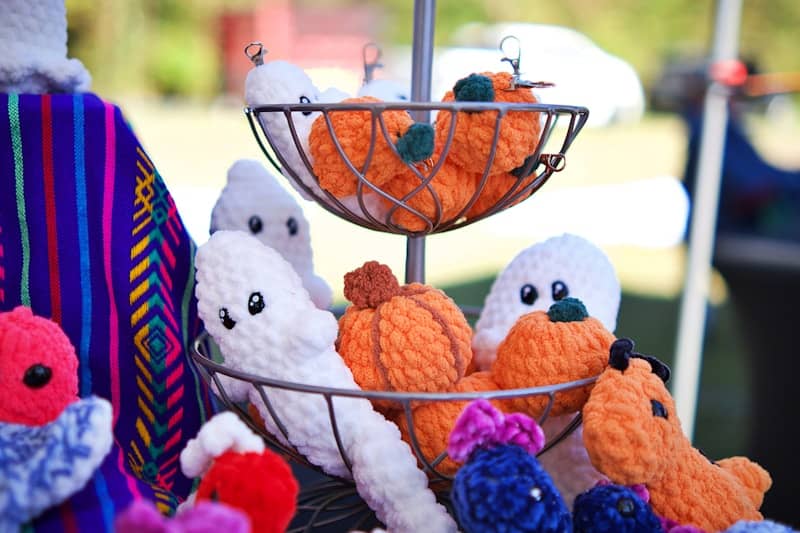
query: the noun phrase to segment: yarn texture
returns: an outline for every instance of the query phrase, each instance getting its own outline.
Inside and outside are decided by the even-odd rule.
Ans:
[[[608,484],[595,487],[577,496],[575,500],[573,511],[573,532],[578,533],[662,533],[661,522],[646,502],[642,500],[634,490],[628,487]]]
[[[224,504],[211,502],[201,502],[189,510],[182,512],[171,518],[165,517],[158,511],[153,503],[143,499],[135,500],[130,506],[117,516],[114,525],[116,533],[213,533],[221,531],[228,533],[251,533],[251,526],[248,517],[243,513]]]
[[[650,494],[650,502],[655,512],[680,524],[691,525],[710,531],[722,531],[740,519],[759,520],[763,517],[758,511],[765,492],[771,484],[770,476],[762,467],[744,458],[734,458],[713,463],[692,446],[681,430],[674,403],[664,382],[654,371],[658,367],[634,353],[626,364],[616,360],[599,378],[583,410],[584,422],[584,439],[589,456],[597,469],[619,484],[645,484]]]
[[[345,294],[353,303],[340,319],[337,349],[359,386],[366,390],[412,391],[434,392],[447,390],[463,377],[471,360],[471,328],[457,305],[441,291],[426,285],[414,283],[400,287],[389,268],[376,262],[368,262],[363,266],[345,276]],[[387,413],[401,406],[388,401],[376,401],[375,405]]]
[[[359,390],[352,374],[334,348],[338,325],[333,315],[314,306],[293,268],[276,252],[245,233],[219,231],[199,248],[196,258],[198,311],[208,330],[219,346],[227,367],[269,378],[305,384]],[[455,532],[455,523],[428,488],[426,475],[417,468],[415,459],[407,444],[402,441],[397,427],[375,411],[367,400],[355,398],[335,398],[333,402],[342,446],[352,465],[352,474],[345,464],[333,433],[325,399],[320,395],[273,389],[268,391],[271,405],[286,427],[288,439],[279,430],[257,390],[246,383],[221,376],[221,382],[232,401],[250,401],[259,411],[269,432],[282,442],[290,444],[309,460],[330,475],[354,479],[358,492],[389,530],[401,532]]]

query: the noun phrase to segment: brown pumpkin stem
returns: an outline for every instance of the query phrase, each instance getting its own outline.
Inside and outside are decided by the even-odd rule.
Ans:
[[[400,292],[399,283],[389,267],[374,261],[369,261],[359,268],[346,274],[344,278],[344,296],[358,308],[374,308],[384,302],[389,300]]]

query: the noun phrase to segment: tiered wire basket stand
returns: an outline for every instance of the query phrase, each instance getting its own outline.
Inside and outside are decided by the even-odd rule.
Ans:
[[[407,237],[405,282],[424,282],[425,236],[459,229],[497,213],[529,197],[565,166],[567,150],[588,119],[587,108],[566,105],[456,102],[434,103],[430,101],[431,74],[435,4],[434,0],[416,0],[411,102],[396,103],[324,104],[286,103],[247,108],[245,113],[256,140],[270,162],[330,213],[366,228]],[[323,530],[338,531],[372,527],[376,522],[370,510],[358,496],[353,481],[326,476],[297,451],[266,431],[261,423],[253,418],[246,407],[231,400],[220,379],[220,375],[247,382],[256,389],[281,433],[286,437],[286,427],[270,400],[270,390],[279,389],[322,396],[327,406],[332,429],[344,463],[351,464],[340,438],[336,419],[335,398],[363,398],[369,400],[391,400],[401,408],[408,424],[412,450],[431,480],[431,487],[443,503],[449,506],[448,494],[452,478],[436,468],[446,457],[446,451],[431,460],[421,453],[414,429],[411,403],[485,399],[504,399],[536,395],[548,396],[549,401],[539,423],[545,422],[558,392],[591,384],[596,378],[542,387],[474,393],[409,393],[348,390],[286,382],[237,371],[227,367],[216,353],[211,338],[202,335],[194,344],[192,355],[201,373],[227,408],[236,412],[273,447],[295,462],[319,472],[319,481],[302,486],[298,507],[299,520],[294,521],[291,532]],[[393,146],[382,116],[384,110],[408,110],[416,121],[430,121],[431,113],[451,115],[451,127],[437,164],[425,169],[409,164],[420,184],[404,198],[393,198],[364,178],[379,134]],[[476,192],[459,214],[445,219],[436,193],[431,184],[451,149],[458,112],[494,112],[496,116],[493,144]],[[312,190],[299,176],[303,171],[313,175],[312,163],[303,149],[292,120],[293,115],[309,111],[320,112],[326,119],[330,133],[341,157],[358,181],[358,209],[353,209],[329,193]],[[484,212],[469,218],[464,215],[476,201],[488,179],[500,132],[500,121],[511,112],[529,113],[532,121],[540,120],[541,136],[535,152],[528,157],[521,175],[529,177],[515,184],[492,206]],[[367,162],[359,169],[348,160],[332,129],[329,113],[344,110],[370,111],[373,124]],[[264,127],[263,115],[271,113],[284,115],[305,169],[293,168],[285,156],[275,149],[275,133]],[[406,208],[425,222],[423,231],[410,231],[394,223],[391,215],[399,208]],[[414,194],[431,194],[437,206],[433,217],[416,211],[407,203]],[[365,194],[377,195],[390,202],[392,207],[380,217],[369,211]],[[581,424],[579,413],[539,454],[544,454]]]

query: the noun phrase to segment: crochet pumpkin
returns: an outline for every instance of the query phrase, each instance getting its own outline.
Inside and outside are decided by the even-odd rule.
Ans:
[[[402,173],[387,183],[383,190],[394,198],[422,214],[435,225],[438,213],[441,222],[449,221],[458,215],[475,193],[477,182],[475,175],[449,162],[445,161],[428,183],[409,198],[404,200],[405,196],[422,185],[419,177],[410,172]],[[398,207],[391,217],[391,221],[403,228],[413,231],[424,231],[427,227],[425,220],[405,207]],[[384,199],[384,204],[388,210],[395,206],[395,202]],[[432,167],[420,171],[425,178],[429,177]],[[439,199],[438,209],[435,197]]]
[[[599,378],[583,410],[584,439],[588,453],[595,467],[615,483],[628,485],[644,484],[649,492],[651,505],[657,514],[681,524],[692,525],[708,531],[721,531],[742,519],[761,520],[760,508],[764,494],[771,484],[771,478],[763,468],[743,457],[735,457],[713,462],[692,446],[682,432],[673,400],[666,386],[670,370],[657,359],[633,353],[633,341],[622,339],[613,344],[608,366]]]
[[[487,180],[477,200],[468,213],[468,218],[481,214],[491,207],[519,181],[524,180],[515,190],[514,195],[533,179],[533,175],[523,173],[525,165],[538,146],[541,133],[541,126],[538,112],[524,111],[511,111],[500,119],[497,146]],[[455,127],[451,147],[447,155],[447,159],[473,175],[477,186],[487,165],[495,136],[498,113],[494,111],[464,112],[455,113]],[[442,101],[478,102],[538,103],[530,88],[522,87],[510,89],[513,76],[506,72],[493,73],[485,72],[480,74],[473,74],[458,81],[452,90],[445,94]],[[435,126],[437,147],[443,147],[449,136],[453,114],[443,111],[438,117]]]
[[[447,390],[463,376],[471,361],[471,329],[462,312],[451,299],[441,291],[415,282],[401,287],[388,267],[372,260],[345,276],[344,294],[352,303],[340,319],[337,350],[351,370],[357,384],[366,390],[431,392]],[[401,407],[389,401],[375,402],[375,406],[385,411]]]
[[[394,148],[386,140],[378,116],[373,123],[373,112],[366,110],[335,110],[328,113],[333,133],[348,160],[358,172],[362,172],[369,156],[369,163],[365,175],[366,180],[380,188],[399,174],[406,174],[406,179],[413,180],[413,174],[405,165],[404,161],[411,163],[425,160],[431,156],[433,147],[433,132],[428,125],[420,124],[416,125],[408,113],[402,110],[384,110],[380,114]],[[308,140],[310,153],[313,158],[313,168],[321,187],[338,198],[343,198],[356,194],[359,180],[341,156],[323,115],[317,118],[312,125]],[[380,103],[378,99],[372,97],[348,98],[341,103]],[[365,185],[362,190],[369,193],[370,187]],[[374,132],[374,144],[372,138]]]
[[[464,392],[535,387],[573,381],[594,376],[601,372],[607,360],[607,355],[614,338],[599,321],[588,316],[582,303],[574,298],[566,298],[553,304],[547,312],[538,311],[522,316],[512,328],[498,350],[498,356],[489,372],[472,373],[449,390],[456,392]],[[431,402],[418,405],[413,412],[415,431],[420,449],[428,460],[432,461],[446,449],[448,436],[458,415],[468,402]],[[492,403],[506,412],[521,412],[534,418],[540,418],[548,402],[548,395],[536,395]],[[591,385],[556,393],[550,417],[578,411],[587,399]],[[458,468],[455,463],[446,458],[437,468],[441,473],[452,474]],[[409,439],[409,428],[404,416],[396,419],[405,439]]]

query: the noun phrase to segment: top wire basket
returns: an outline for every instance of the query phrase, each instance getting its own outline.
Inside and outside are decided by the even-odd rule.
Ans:
[[[430,103],[408,102],[361,102],[357,103],[322,103],[276,104],[245,108],[245,113],[253,133],[262,151],[274,167],[292,181],[296,188],[333,214],[365,228],[413,237],[453,230],[486,218],[528,198],[543,186],[554,173],[563,170],[566,164],[566,152],[587,121],[589,112],[585,107],[536,103],[481,102],[446,102]],[[462,113],[489,113],[494,115],[493,132],[483,168],[474,169],[477,186],[461,209],[448,215],[443,209],[443,200],[435,184],[451,152],[457,126]],[[540,133],[535,149],[513,173],[516,178],[494,202],[477,212],[473,208],[486,189],[490,179],[498,179],[491,173],[496,157],[502,121],[512,114],[525,116],[533,128],[539,123]],[[296,116],[320,113],[341,160],[357,182],[355,195],[344,201],[321,187],[310,155],[295,123]],[[439,121],[444,114],[449,115],[449,130],[442,145],[436,147],[436,159],[417,164],[403,162],[387,125],[386,112],[405,111],[418,115],[436,114]],[[386,143],[417,181],[413,189],[402,195],[395,195],[367,180],[378,141]],[[332,114],[345,111],[370,113],[371,130],[364,165],[356,165],[347,154],[342,142],[333,127]],[[290,148],[299,155],[294,164],[281,152],[278,128],[290,133]],[[396,223],[395,214],[401,209],[416,217],[419,222],[412,227]],[[415,207],[414,198],[428,197],[434,208],[425,212]]]

